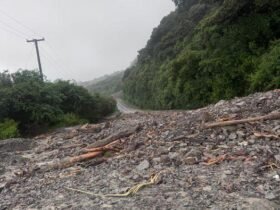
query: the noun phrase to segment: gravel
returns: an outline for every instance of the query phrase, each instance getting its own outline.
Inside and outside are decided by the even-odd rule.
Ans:
[[[258,93],[242,98],[219,102],[201,109],[186,111],[170,111],[140,112],[133,114],[124,114],[109,121],[94,125],[62,129],[27,140],[8,140],[0,142],[0,210],[11,209],[127,209],[231,209],[241,210],[246,209],[280,209],[280,183],[279,179],[280,169],[280,145],[279,141],[280,129],[280,120],[260,121],[233,126],[208,129],[201,128],[201,114],[207,112],[215,122],[225,118],[240,119],[265,115],[273,112],[280,111],[280,90],[275,90],[264,93]],[[131,135],[120,139],[119,152],[108,152],[102,157],[79,163],[67,168],[42,168],[51,163],[56,163],[66,158],[80,155],[86,146],[123,130],[132,128],[138,125],[142,128]],[[135,196],[117,198],[100,196],[115,193],[124,193],[131,187],[141,183],[149,181],[151,176],[160,173],[158,182],[140,189]],[[255,137],[254,132],[266,134],[272,134],[277,137]],[[98,195],[90,195],[67,189],[72,188],[91,192]]]

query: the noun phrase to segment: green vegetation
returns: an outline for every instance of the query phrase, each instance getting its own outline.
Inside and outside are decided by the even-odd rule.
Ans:
[[[159,109],[186,108],[194,108],[203,106],[210,103],[216,102],[221,99],[228,99],[238,96],[243,96],[258,91],[280,88],[280,0],[173,0],[178,8],[162,20],[160,25],[154,30],[146,47],[139,52],[137,64],[127,69],[124,75],[124,83],[123,87],[125,99],[143,108]]]
[[[9,120],[5,119],[7,120],[2,120],[4,121],[0,123],[0,140],[3,139],[18,137],[19,136],[19,132],[17,128],[17,123],[13,120]]]
[[[95,122],[107,115],[111,113],[115,110],[115,101],[111,98],[105,98],[96,94],[92,95],[84,88],[71,83],[68,81],[57,81],[53,83],[49,82],[42,82],[38,73],[34,71],[29,71],[25,70],[11,74],[7,71],[0,74],[0,123],[2,123],[0,138],[4,138],[18,135],[16,128],[18,123],[18,128],[21,134],[26,134],[35,133],[52,127],[73,125],[86,122]]]
[[[124,72],[123,71],[119,71],[114,73],[95,80],[80,84],[82,85],[89,90],[89,92],[93,93],[97,93],[103,95],[109,96],[122,90],[122,80]]]

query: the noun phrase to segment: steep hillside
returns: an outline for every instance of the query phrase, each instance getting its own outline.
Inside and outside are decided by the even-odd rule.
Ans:
[[[268,90],[280,87],[280,0],[184,0],[176,1],[177,9],[162,20],[159,26],[154,30],[146,47],[139,52],[138,61],[136,65],[127,69],[124,75],[124,92],[126,100],[144,108],[164,109],[177,108],[196,108],[223,99],[227,99],[237,96],[242,96],[257,91]]]
[[[123,71],[119,71],[119,72],[112,73],[114,74],[104,76],[95,80],[82,83],[83,86],[87,88],[90,92],[94,93],[98,93],[104,95],[111,95],[115,93],[120,91],[122,88],[122,80],[124,72]]]

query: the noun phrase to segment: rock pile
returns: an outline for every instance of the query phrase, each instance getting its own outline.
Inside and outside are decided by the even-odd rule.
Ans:
[[[0,143],[0,210],[5,209],[241,209],[280,209],[280,119],[260,120],[227,126],[223,126],[223,122],[233,121],[280,113],[280,90],[263,93],[258,93],[242,98],[238,98],[228,101],[222,101],[201,109],[188,111],[175,111],[145,112],[122,115],[115,119],[95,125],[87,125],[62,129],[49,134],[39,136],[31,140],[11,140]],[[64,159],[80,156],[91,145],[99,145],[105,139],[110,139],[115,141],[114,149],[106,151],[99,156],[95,158],[62,167],[51,167],[60,164]],[[140,189],[132,196],[105,196],[109,194],[121,194],[127,192],[131,187],[148,180],[154,175],[162,172],[155,184]],[[220,122],[221,126],[210,128],[206,127],[214,122]]]

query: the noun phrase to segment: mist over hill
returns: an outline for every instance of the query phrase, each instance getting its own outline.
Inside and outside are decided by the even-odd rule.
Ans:
[[[81,83],[80,84],[86,88],[92,93],[98,93],[102,95],[106,95],[108,96],[113,94],[122,90],[122,80],[124,72],[125,71],[119,71],[112,74],[103,76],[104,77],[97,78],[93,80]]]

